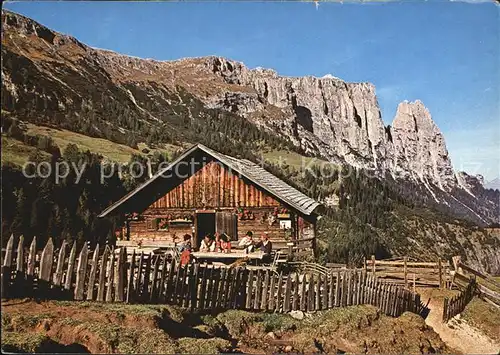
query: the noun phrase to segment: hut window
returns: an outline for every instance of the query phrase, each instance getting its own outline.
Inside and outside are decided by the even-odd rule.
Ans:
[[[292,226],[291,221],[292,220],[287,219],[289,220],[280,220],[280,229],[291,229]]]
[[[169,224],[168,219],[164,218],[157,218],[156,220],[156,224],[157,230],[168,230],[169,228]]]

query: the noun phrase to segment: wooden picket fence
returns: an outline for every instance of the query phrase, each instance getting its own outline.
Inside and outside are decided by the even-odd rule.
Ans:
[[[455,256],[452,258],[455,270],[452,274],[452,284],[462,290],[466,289],[469,283],[471,277],[474,277],[476,281],[476,291],[478,291],[478,295],[485,301],[498,308],[500,308],[500,282],[490,275],[480,271],[462,262],[460,256]]]
[[[85,245],[78,253],[75,243],[67,253],[69,246],[65,243],[56,251],[50,239],[39,257],[35,251],[37,241],[33,241],[27,254],[23,248],[22,236],[15,252],[13,237],[8,242],[4,257],[2,271],[2,297],[30,297],[50,299],[64,299],[109,302],[148,303],[162,303],[179,305],[193,310],[238,309],[283,312],[294,310],[312,311],[363,304],[370,304],[376,306],[387,315],[398,316],[407,311],[419,313],[425,308],[420,300],[420,295],[400,286],[381,283],[376,277],[361,270],[344,270],[322,275],[315,273],[301,273],[279,274],[268,269],[248,269],[244,267],[216,267],[212,265],[192,264],[180,266],[166,254],[134,254],[128,255],[125,248],[114,249],[107,247],[102,251],[97,247],[92,253]]]
[[[446,322],[455,316],[463,311],[467,305],[472,299],[476,293],[477,285],[475,279],[471,278],[466,288],[461,292],[450,299],[446,297],[444,298],[443,313],[443,322]]]

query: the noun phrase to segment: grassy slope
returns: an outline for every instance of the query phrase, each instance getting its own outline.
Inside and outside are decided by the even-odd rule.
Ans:
[[[28,160],[29,156],[38,150],[34,147],[28,146],[21,142],[12,138],[2,135],[2,164],[10,163],[21,166]],[[40,153],[48,158],[51,156],[44,152]]]
[[[67,145],[71,143],[77,145],[79,149],[84,151],[89,150],[94,153],[100,154],[110,160],[123,163],[128,162],[132,154],[142,154],[141,150],[147,146],[144,144],[139,144],[139,150],[131,148],[131,147],[113,142],[106,139],[91,137],[64,129],[57,129],[43,126],[39,126],[32,124],[27,124],[27,133],[31,135],[50,136],[62,151],[65,149]],[[179,147],[167,144],[157,149],[149,149],[151,152],[156,151],[169,154],[169,155]]]
[[[320,158],[308,157],[299,154],[299,153],[282,150],[269,150],[267,151],[262,151],[261,153],[263,158],[272,163],[277,165],[286,164],[290,166],[299,171],[303,168],[307,167],[311,164],[328,164],[334,167],[338,166]]]
[[[165,144],[160,147],[152,148],[143,143],[138,143],[138,149],[134,149],[128,146],[110,141],[105,139],[87,136],[82,134],[63,129],[59,129],[31,124],[27,124],[27,133],[32,136],[46,136],[51,137],[55,144],[63,151],[70,144],[74,144],[82,151],[89,151],[93,153],[99,154],[111,161],[122,163],[128,163],[132,154],[143,155],[151,154],[155,152],[166,154],[171,157],[173,153],[182,147],[170,144]],[[35,147],[27,145],[23,142],[13,138],[2,135],[2,164],[10,163],[16,165],[21,166],[28,161],[29,156],[37,151],[45,158],[50,158],[50,154],[39,150]],[[147,148],[147,154],[142,151]]]
[[[465,310],[462,314],[462,316],[467,322],[476,327],[492,339],[500,343],[500,309],[478,298],[474,298],[467,306]]]

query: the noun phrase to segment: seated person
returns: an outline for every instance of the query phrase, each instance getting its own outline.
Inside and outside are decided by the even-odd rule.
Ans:
[[[267,233],[261,235],[261,240],[255,244],[256,249],[257,248],[264,253],[263,261],[268,262],[270,262],[271,253],[272,249],[272,243],[269,239],[269,237]]]
[[[183,237],[183,241],[178,245],[178,249],[181,253],[186,249],[192,250],[191,237],[191,235],[189,234],[185,234]]]
[[[229,253],[231,250],[231,243],[230,239],[228,235],[224,233],[222,233],[220,237],[221,241],[221,246],[222,252],[227,253]]]
[[[249,231],[245,234],[247,235],[239,241],[238,246],[243,248],[244,249],[248,252],[252,252],[254,248],[253,232]]]
[[[217,231],[215,234],[215,237],[210,249],[210,251],[215,252],[220,252],[222,251],[221,244],[221,240],[220,235]]]
[[[202,241],[200,247],[200,251],[205,252],[211,251],[213,242],[210,235],[208,234],[207,234]]]
[[[181,266],[185,266],[187,265],[191,262],[192,258],[191,252],[191,248],[185,248],[182,252],[180,258],[180,264]]]

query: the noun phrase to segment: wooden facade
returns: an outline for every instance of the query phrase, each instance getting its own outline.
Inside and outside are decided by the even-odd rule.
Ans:
[[[199,165],[194,170],[183,177],[171,176],[157,178],[156,187],[149,192],[137,190],[135,194],[140,196],[147,194],[154,197],[146,208],[138,203],[129,203],[128,218],[122,232],[123,239],[161,245],[177,243],[181,241],[184,234],[192,234],[195,242],[197,247],[205,234],[217,232],[226,232],[234,242],[242,238],[248,231],[252,231],[257,239],[261,233],[267,233],[273,242],[286,246],[287,242],[304,239],[314,239],[315,231],[316,214],[305,214],[295,209],[277,196],[269,192],[261,184],[257,184],[231,167],[220,162],[216,157],[199,154],[193,157]]]

